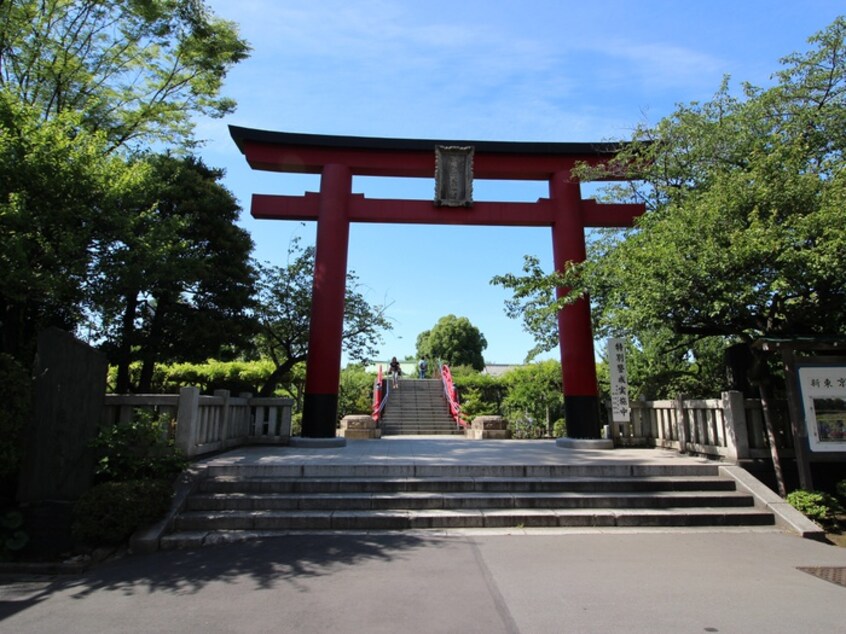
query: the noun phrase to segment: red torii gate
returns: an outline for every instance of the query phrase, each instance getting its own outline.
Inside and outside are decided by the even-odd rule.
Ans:
[[[544,226],[552,228],[554,267],[561,272],[569,262],[581,262],[586,258],[585,227],[629,227],[645,208],[635,204],[601,204],[581,198],[579,184],[570,174],[577,161],[595,165],[607,162],[620,150],[620,143],[545,143],[419,140],[313,135],[259,130],[230,126],[231,136],[254,170],[321,174],[320,192],[294,196],[252,194],[251,213],[256,218],[317,221],[315,268],[302,427],[304,438],[332,438],[336,433],[349,227],[350,222],[523,226]],[[560,311],[558,321],[568,437],[598,439],[600,435],[598,395],[589,299],[584,297]],[[433,178],[436,174],[446,180],[436,182],[437,197],[434,201],[371,199],[351,192],[353,175]],[[472,177],[484,179],[548,180],[551,196],[534,202],[472,202]]]

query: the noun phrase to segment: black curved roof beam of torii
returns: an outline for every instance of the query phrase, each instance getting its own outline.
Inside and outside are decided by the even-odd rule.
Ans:
[[[555,174],[568,173],[579,163],[599,165],[613,158],[625,144],[601,142],[566,143],[407,139],[320,135],[260,130],[229,125],[231,136],[253,169],[293,173],[321,174],[326,164],[344,164],[353,175],[435,178],[435,147],[474,147],[473,176],[480,179],[521,180],[551,180]],[[551,226],[555,221],[554,206],[547,197],[534,202],[498,202],[476,201],[470,208],[439,207],[431,200],[369,199],[360,193],[349,196],[348,219],[353,222],[518,226]],[[320,194],[307,192],[302,196],[252,194],[251,214],[261,219],[317,220]],[[589,199],[581,201],[580,210],[584,227],[628,227],[646,210],[643,204],[602,204]]]

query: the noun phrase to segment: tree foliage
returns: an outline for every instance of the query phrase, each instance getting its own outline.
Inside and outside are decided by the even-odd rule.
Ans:
[[[585,263],[571,266],[561,275],[545,275],[528,260],[523,276],[501,276],[494,280],[514,291],[514,310],[527,309],[525,324],[540,336],[550,332],[532,324],[548,321],[559,307],[589,292],[599,332],[655,341],[667,328],[678,336],[667,340],[662,350],[689,349],[698,338],[717,337],[728,343],[766,337],[820,336],[842,334],[846,328],[846,272],[841,258],[846,249],[846,162],[846,20],[841,18],[810,39],[810,50],[784,58],[773,87],[765,89],[745,84],[739,96],[732,93],[727,79],[709,102],[682,105],[655,126],[641,126],[614,162],[600,169],[583,167],[576,173],[583,179],[625,177],[634,182],[605,191],[608,198],[646,203],[648,211],[631,231],[598,233]],[[557,285],[573,289],[561,302],[550,302],[550,293]]]
[[[553,434],[553,424],[563,416],[562,376],[560,362],[553,360],[547,360],[517,367],[500,376],[493,376],[477,373],[462,374],[454,377],[460,400],[462,416],[469,421],[479,415],[497,415],[506,417],[515,436],[523,438],[535,438]]]
[[[0,3],[0,241],[0,349],[27,364],[31,362],[35,333],[50,324],[72,331],[80,327],[85,309],[91,307],[98,267],[135,239],[136,243],[161,241],[162,231],[148,236],[135,234],[158,224],[144,222],[154,215],[150,206],[133,205],[145,196],[146,162],[135,159],[139,149],[153,143],[185,145],[192,143],[191,118],[194,114],[223,115],[235,105],[218,94],[228,69],[247,54],[248,47],[237,35],[235,26],[212,15],[201,0],[6,0]]]
[[[138,178],[137,172],[119,159],[105,154],[107,141],[102,134],[88,131],[80,126],[81,114],[68,112],[46,120],[41,119],[31,106],[22,105],[0,89],[0,235],[3,247],[0,251],[0,330],[2,334],[2,350],[29,364],[34,353],[35,333],[50,325],[72,330],[80,320],[84,301],[90,288],[88,282],[98,248],[112,239],[118,201]]]
[[[468,420],[472,420],[475,416],[486,415],[504,415],[503,402],[507,395],[508,389],[502,377],[496,377],[478,372],[466,373],[453,373],[454,384],[458,390],[462,416]]]
[[[243,393],[257,394],[274,370],[273,362],[266,359],[247,361],[242,360],[226,361],[209,359],[198,363],[185,362],[161,363],[155,365],[151,385],[151,393],[178,393],[181,387],[197,386],[205,394],[211,394],[216,390],[225,389],[236,395]],[[137,385],[140,379],[142,363],[138,361],[130,364],[130,384]],[[118,367],[113,365],[109,367],[108,386],[111,391],[116,391]]]
[[[487,342],[483,334],[465,317],[457,317],[453,315],[448,315],[439,319],[436,325],[430,330],[420,333],[417,338],[417,356],[440,360],[451,366],[468,365],[479,371],[483,370],[485,366],[483,352],[487,346]]]
[[[553,360],[547,360],[541,362],[518,367],[505,374],[503,378],[508,388],[508,393],[503,405],[510,419],[526,418],[546,428],[549,434],[552,435],[552,423],[563,414],[562,372],[560,362]]]
[[[247,314],[254,289],[255,272],[249,258],[254,244],[245,230],[235,225],[240,209],[232,194],[218,182],[223,172],[206,167],[199,159],[159,155],[146,158],[146,178],[126,206],[116,239],[102,249],[95,270],[92,307],[107,342],[103,346],[118,367],[117,392],[130,389],[129,364],[137,357],[143,364],[137,390],[149,392],[155,362],[200,361],[210,357],[225,358],[227,351],[246,348],[255,329]]]
[[[841,263],[846,247],[846,173],[843,168],[846,145],[846,20],[840,19],[811,39],[813,50],[785,58],[775,86],[766,90],[745,85],[743,98],[732,97],[726,82],[711,102],[681,107],[653,130],[642,129],[633,145],[619,158],[647,182],[646,198],[651,208],[635,229],[601,259],[582,269],[585,282],[608,290],[602,301],[620,326],[647,329],[667,324],[677,333],[730,336],[748,340],[758,337],[837,334],[846,327],[846,272]]]
[[[627,380],[630,398],[651,400],[672,399],[682,393],[690,398],[709,398],[729,388],[724,358],[726,343],[725,338],[715,337],[697,338],[686,336],[680,336],[666,328],[658,331],[643,333],[627,346],[626,355]],[[607,362],[596,364],[600,393],[610,399],[610,376]]]
[[[349,414],[370,414],[372,409],[372,396],[374,384],[376,378],[375,374],[366,372],[365,367],[360,364],[350,364],[341,371],[340,378],[338,401],[338,420]]]
[[[288,250],[288,263],[284,266],[261,265],[260,270],[259,290],[256,313],[260,326],[258,349],[262,355],[272,360],[276,368],[261,391],[262,395],[270,395],[296,364],[307,359],[311,312],[315,250],[313,246],[302,247],[298,239],[292,241]],[[362,292],[355,273],[351,270],[347,275],[345,303],[344,307],[343,348],[352,360],[366,362],[375,355],[383,332],[393,329],[386,313],[388,305],[370,304]]]
[[[556,287],[563,285],[563,279],[555,272],[548,274],[544,272],[537,256],[525,255],[522,271],[523,275],[508,273],[496,276],[490,280],[492,284],[503,286],[512,290],[513,296],[505,302],[505,312],[509,318],[522,320],[524,330],[532,335],[536,343],[526,356],[525,362],[530,362],[539,355],[556,347],[559,342],[557,315],[561,305],[556,296]]]
[[[81,126],[105,134],[108,149],[150,142],[180,142],[190,138],[194,113],[221,116],[233,110],[234,102],[218,95],[228,69],[247,56],[250,47],[238,37],[236,26],[213,15],[201,0],[6,0],[0,4],[0,88],[20,103],[36,109],[41,120],[49,120],[65,112],[79,113]]]

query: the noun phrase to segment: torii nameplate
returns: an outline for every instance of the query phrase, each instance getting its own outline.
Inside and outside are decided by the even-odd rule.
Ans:
[[[436,161],[435,172],[435,195],[434,204],[438,206],[459,207],[469,207],[473,205],[472,195],[473,183],[473,166],[474,146],[435,146]]]

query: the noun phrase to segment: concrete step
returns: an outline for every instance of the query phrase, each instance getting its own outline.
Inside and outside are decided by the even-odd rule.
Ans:
[[[406,428],[392,429],[382,432],[382,436],[464,436],[464,432],[459,430],[438,428],[416,427],[411,428]]]
[[[159,542],[164,549],[243,539],[287,531],[521,528],[525,527],[610,527],[773,526],[774,514],[756,509],[751,495],[736,490],[734,479],[719,476],[718,467],[710,464],[690,465],[603,464],[599,465],[417,465],[304,464],[295,465],[210,466],[173,522],[173,531]]]
[[[751,496],[734,491],[714,492],[695,491],[691,492],[611,493],[577,493],[573,492],[537,493],[444,493],[422,492],[378,493],[263,494],[250,494],[234,495],[223,493],[200,494],[190,497],[187,506],[187,511],[223,511],[286,510],[290,511],[333,510],[380,510],[481,509],[514,509],[525,508],[572,509],[606,509],[610,508],[657,509],[699,507],[752,507],[754,502]]]
[[[457,429],[453,420],[449,414],[441,383],[438,379],[417,380],[401,380],[399,389],[391,389],[380,423],[383,435],[461,435],[461,431]]]
[[[463,429],[458,427],[452,419],[444,420],[434,420],[430,418],[426,419],[413,419],[401,421],[381,421],[379,426],[383,434],[396,434],[401,433],[415,435],[426,435],[428,430],[439,430],[443,433],[453,433],[464,434]]]
[[[287,477],[254,477],[244,478],[228,475],[220,475],[203,480],[199,488],[200,493],[274,494],[297,493],[322,494],[347,493],[465,493],[507,493],[513,495],[524,493],[571,493],[584,495],[594,493],[693,492],[718,492],[735,491],[735,486],[732,480],[715,476],[686,477],[664,476],[637,478],[591,478],[507,477],[318,477],[311,478]]]
[[[771,513],[751,508],[736,508],[686,507],[658,509],[550,509],[546,508],[524,509],[433,509],[417,510],[397,509],[377,510],[245,511],[235,510],[213,511],[189,511],[181,514],[176,521],[177,532],[228,530],[394,530],[456,528],[555,527],[620,527],[653,526],[676,527],[705,526],[771,526],[775,522]]]
[[[705,481],[719,476],[719,464],[638,464],[626,463],[537,465],[511,464],[457,464],[453,465],[404,463],[396,464],[369,464],[347,463],[326,464],[315,463],[290,465],[278,464],[220,464],[209,466],[205,471],[208,480],[227,476],[232,479],[305,479],[311,481],[358,478],[363,480],[418,479],[429,481],[445,481],[457,479],[473,479],[481,481],[536,479],[570,479],[591,482],[611,480],[652,479],[659,481],[694,479],[703,477]]]
[[[403,421],[413,419],[453,420],[444,407],[444,410],[422,409],[416,408],[403,411],[391,411],[384,414],[381,419],[383,421]]]

